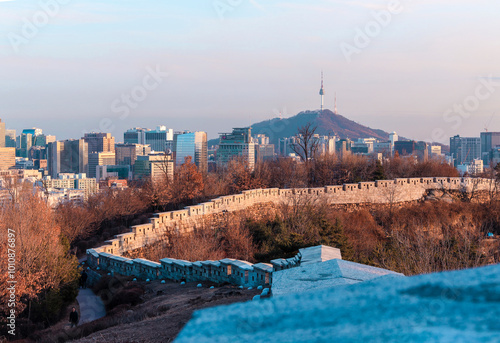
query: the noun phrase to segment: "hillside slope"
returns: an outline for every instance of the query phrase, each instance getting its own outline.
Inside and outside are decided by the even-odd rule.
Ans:
[[[252,124],[252,134],[266,134],[270,139],[271,143],[278,144],[280,138],[289,137],[296,135],[299,128],[309,123],[316,127],[316,133],[323,135],[335,135],[341,138],[348,138],[353,139],[374,137],[383,140],[389,140],[389,133],[379,129],[373,129],[355,122],[343,116],[326,109],[322,112],[318,110],[316,111],[303,111],[292,117],[283,119],[277,118]],[[209,140],[209,146],[218,144],[218,139]]]

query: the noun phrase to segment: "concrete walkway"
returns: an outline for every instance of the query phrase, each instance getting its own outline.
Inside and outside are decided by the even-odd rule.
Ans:
[[[104,305],[101,299],[96,295],[95,295],[91,289],[85,288],[87,289],[80,289],[77,298],[80,308],[80,316],[79,325],[104,317],[106,313]]]

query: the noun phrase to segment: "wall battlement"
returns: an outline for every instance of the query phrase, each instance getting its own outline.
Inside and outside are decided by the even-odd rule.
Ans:
[[[428,190],[451,190],[469,192],[490,190],[494,184],[494,180],[486,179],[458,178],[418,178],[387,180],[314,188],[280,189],[276,188],[248,190],[239,194],[219,197],[208,202],[186,207],[185,209],[154,214],[149,223],[132,226],[130,232],[117,235],[100,247],[87,250],[87,259],[90,265],[96,267],[107,268],[127,275],[146,276],[151,279],[159,276],[161,270],[168,270],[168,274],[176,278],[180,277],[182,272],[186,272],[185,277],[192,272],[198,277],[213,276],[211,267],[217,261],[194,262],[202,265],[193,265],[189,268],[181,270],[177,265],[179,260],[169,259],[162,259],[160,263],[137,259],[132,260],[121,257],[122,253],[140,248],[148,244],[154,243],[163,237],[165,233],[174,231],[181,232],[189,232],[202,222],[206,215],[243,210],[255,205],[268,203],[281,204],[288,203],[302,197],[321,198],[330,204],[399,203],[420,200]],[[267,271],[269,267],[260,266]],[[185,267],[188,261],[183,261]],[[213,269],[218,273],[222,271]]]
[[[148,280],[166,279],[189,282],[194,281],[200,282],[207,281],[217,283],[228,283],[248,287],[271,285],[273,272],[288,269],[302,265],[321,262],[332,259],[342,259],[340,249],[324,246],[317,246],[300,249],[298,254],[294,258],[272,260],[271,264],[265,263],[253,264],[245,261],[227,258],[217,261],[200,261],[192,262],[170,258],[162,258],[159,263],[139,258],[131,259],[107,253],[99,253],[92,249],[87,250],[88,257],[87,262],[90,267],[124,275],[139,277]]]

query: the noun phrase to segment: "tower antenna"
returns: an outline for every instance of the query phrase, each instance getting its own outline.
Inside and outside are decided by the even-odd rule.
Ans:
[[[323,113],[324,101],[324,96],[323,79],[323,71],[321,71],[321,86],[319,94],[320,94],[321,98],[321,113]]]
[[[338,114],[337,105],[337,96],[335,91],[335,104],[334,113],[337,114]]]

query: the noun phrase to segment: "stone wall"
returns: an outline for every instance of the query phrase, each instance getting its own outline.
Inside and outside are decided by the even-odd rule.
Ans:
[[[89,268],[88,268],[85,270],[88,276],[86,282],[86,286],[90,288],[91,287],[97,283],[98,283],[101,278],[101,274]]]
[[[469,192],[476,191],[487,191],[491,189],[493,181],[488,179],[452,178],[411,178],[347,184],[340,186],[329,186],[318,188],[282,189],[277,188],[249,190],[239,194],[220,197],[210,201],[175,211],[156,213],[149,223],[130,227],[131,231],[116,236],[101,247],[87,250],[88,265],[116,271],[123,274],[153,279],[162,276],[173,280],[188,279],[194,274],[197,281],[209,276],[216,281],[228,282],[228,267],[232,264],[224,260],[218,261],[190,262],[171,259],[162,259],[160,263],[139,259],[130,260],[120,256],[125,252],[136,249],[161,239],[165,233],[171,231],[188,232],[198,225],[209,215],[242,210],[258,204],[271,203],[278,204],[295,202],[303,198],[321,199],[331,204],[399,203],[420,200],[428,190],[437,189]],[[239,284],[252,284],[250,273],[241,263],[250,263],[239,260],[237,281],[231,272],[231,282]],[[267,267],[259,266],[267,270]]]
[[[167,279],[177,281],[196,282],[227,283],[248,287],[271,285],[273,272],[333,259],[342,259],[340,249],[325,246],[302,248],[294,258],[272,260],[271,264],[265,263],[254,264],[244,261],[227,258],[217,261],[199,261],[193,262],[169,258],[161,259],[159,263],[138,258],[132,259],[106,253],[97,253],[90,248],[87,263],[89,267],[113,273],[118,273],[123,275],[134,276],[147,280]],[[88,268],[89,277],[92,274],[100,275]]]
[[[192,262],[169,258],[160,259],[160,263],[138,258],[132,259],[106,253],[99,253],[97,259],[89,259],[87,263],[89,267],[113,273],[137,277],[146,280],[168,279],[170,280],[191,282],[196,281],[202,282],[207,281],[214,283],[229,283],[249,287],[261,285],[271,284],[272,280],[273,265],[264,263],[252,264],[248,262],[234,259],[225,259],[217,261],[202,261]]]

